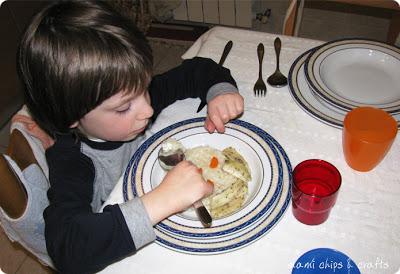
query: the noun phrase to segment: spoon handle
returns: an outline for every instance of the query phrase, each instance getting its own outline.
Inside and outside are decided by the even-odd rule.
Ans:
[[[199,219],[205,228],[207,228],[211,226],[212,222],[212,218],[207,210],[201,201],[198,201],[193,204],[193,205],[197,214]]]
[[[261,43],[259,43],[257,49],[258,58],[259,62],[259,78],[262,78],[262,63],[264,55],[264,45]]]
[[[281,41],[279,37],[277,37],[274,41],[274,45],[276,56],[276,70],[279,70],[279,59],[281,48]]]

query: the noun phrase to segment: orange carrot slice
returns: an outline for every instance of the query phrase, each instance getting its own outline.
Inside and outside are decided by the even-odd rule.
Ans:
[[[209,165],[210,168],[216,168],[218,165],[218,158],[214,157],[212,157],[212,158]]]

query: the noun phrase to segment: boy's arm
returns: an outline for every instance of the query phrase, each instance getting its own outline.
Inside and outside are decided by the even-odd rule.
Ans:
[[[67,145],[61,148],[58,143],[60,139],[53,147],[46,151],[46,155],[49,165],[51,187],[48,192],[50,206],[44,211],[46,244],[48,252],[58,270],[62,273],[78,273],[95,272],[120,259],[133,253],[145,243],[137,242],[131,230],[131,226],[126,222],[122,208],[118,205],[107,206],[102,213],[94,213],[91,206],[93,194],[93,183],[95,175],[92,161],[80,152],[80,146],[77,144]],[[131,219],[144,217],[140,211],[141,207],[146,217],[146,213],[140,199],[130,201],[130,205],[136,210],[130,211]],[[136,230],[146,230],[137,223]],[[149,230],[153,231],[152,225],[148,219]],[[126,211],[129,205],[127,204],[124,209]]]
[[[195,58],[186,60],[179,66],[163,74],[155,76],[150,84],[149,91],[151,98],[151,103],[154,110],[154,118],[166,107],[178,100],[189,98],[200,98],[202,102],[207,102],[217,95],[228,92],[238,92],[235,81],[232,77],[229,70],[219,65],[212,60],[206,58],[195,57]]]

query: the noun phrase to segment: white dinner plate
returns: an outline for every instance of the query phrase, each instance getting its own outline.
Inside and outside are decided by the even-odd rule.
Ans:
[[[274,209],[260,217],[256,222],[244,229],[232,234],[226,234],[220,238],[210,238],[206,236],[191,238],[179,236],[171,234],[164,230],[157,230],[157,242],[164,247],[180,252],[198,255],[211,255],[230,252],[246,246],[261,238],[263,236],[275,226],[284,214],[290,202],[291,184],[291,168],[289,160],[280,145],[274,142],[279,152],[280,158],[283,164],[283,183],[282,193],[274,207]]]
[[[318,49],[318,47],[309,50],[300,55],[293,63],[290,69],[288,78],[289,80],[289,89],[294,100],[301,108],[313,117],[324,123],[337,128],[342,128],[344,119],[348,111],[339,108],[326,102],[318,97],[311,89],[307,81],[304,68],[307,58],[312,51]],[[400,127],[400,113],[392,114]]]
[[[212,254],[229,251],[245,245],[258,238],[267,231],[279,220],[287,206],[287,201],[290,197],[290,184],[289,179],[291,167],[286,155],[283,150],[275,140],[264,131],[254,125],[238,120],[228,123],[224,134],[209,134],[204,129],[204,118],[197,118],[179,122],[160,131],[144,142],[132,158],[125,174],[123,188],[124,199],[128,200],[135,196],[140,196],[157,186],[165,174],[158,164],[157,156],[160,145],[165,139],[172,137],[178,139],[187,147],[202,145],[211,145],[219,149],[229,146],[235,147],[244,157],[248,161],[252,175],[252,180],[249,184],[249,195],[242,208],[229,216],[220,219],[214,220],[211,228],[204,228],[201,224],[192,210],[177,214],[163,221],[156,226],[157,242],[172,249],[183,252]],[[261,226],[263,232],[254,237],[254,229]]]
[[[307,83],[304,71],[304,64],[308,56],[314,49],[310,49],[301,55],[295,60],[290,69],[288,78],[290,92],[296,103],[304,110],[313,117],[329,125],[339,128],[343,128],[343,123],[345,112],[341,111],[329,106],[316,98],[316,95],[312,92]]]
[[[306,78],[315,93],[328,103],[343,109],[348,110],[361,106],[372,106],[383,109],[388,112],[393,113],[400,112],[400,48],[375,41],[359,39],[346,39],[344,40],[329,42],[321,46],[308,56],[305,66]]]

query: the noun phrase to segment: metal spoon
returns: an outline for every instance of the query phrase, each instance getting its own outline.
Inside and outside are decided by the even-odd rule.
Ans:
[[[182,149],[178,149],[174,151],[170,152],[165,152],[161,146],[161,148],[158,154],[158,158],[160,165],[164,170],[168,171],[185,159],[185,155]],[[210,214],[203,204],[201,200],[199,200],[193,204],[193,206],[199,219],[203,226],[207,228],[211,226],[212,222],[212,218]]]
[[[281,41],[279,37],[277,37],[274,42],[274,46],[276,55],[276,69],[274,73],[270,76],[269,76],[267,80],[268,84],[274,87],[282,87],[287,85],[288,81],[287,82],[287,77],[282,74],[279,69],[279,58],[281,47]]]

